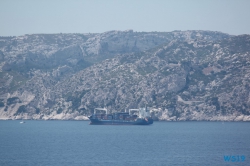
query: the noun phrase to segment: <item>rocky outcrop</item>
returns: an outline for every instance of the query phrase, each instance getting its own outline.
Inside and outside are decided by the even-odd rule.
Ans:
[[[106,107],[111,111],[123,110],[140,107],[146,105],[151,109],[151,114],[155,119],[172,121],[189,120],[228,121],[250,121],[249,81],[250,71],[249,67],[250,39],[249,35],[232,36],[218,32],[204,31],[145,32],[136,32],[129,31],[112,31],[99,34],[38,34],[15,37],[0,37],[0,119],[66,119],[86,120],[88,115],[92,113],[95,107]]]

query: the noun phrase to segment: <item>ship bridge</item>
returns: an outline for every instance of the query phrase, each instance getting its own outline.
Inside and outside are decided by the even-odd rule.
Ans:
[[[95,108],[94,110],[94,114],[96,114],[98,110],[99,111],[104,111],[106,115],[107,113],[108,115],[108,111],[107,108]]]
[[[147,108],[140,108],[138,109],[129,109],[129,115],[132,115],[132,112],[137,112],[137,115],[140,117],[138,118],[143,118],[150,117],[150,113],[148,109],[147,111]]]

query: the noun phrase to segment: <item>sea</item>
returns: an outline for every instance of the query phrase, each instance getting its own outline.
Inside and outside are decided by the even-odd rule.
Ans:
[[[229,165],[250,165],[250,122],[156,122],[152,125],[146,126],[135,126],[123,125],[119,126],[109,125],[89,125],[89,121],[48,121],[28,120],[21,124],[19,120],[7,120],[5,121],[0,121],[0,166],[99,166],[108,166],[112,165],[117,166],[154,166],[163,166],[167,165],[174,166],[190,166],[195,165],[199,166],[204,165],[218,166]]]

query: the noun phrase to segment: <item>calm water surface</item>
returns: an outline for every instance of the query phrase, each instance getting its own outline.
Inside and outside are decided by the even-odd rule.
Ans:
[[[250,165],[250,123],[244,122],[156,122],[150,126],[102,126],[88,125],[89,121],[28,121],[24,124],[20,124],[20,121],[0,121],[0,166],[39,165],[43,166],[48,165],[58,166],[67,165],[84,165],[88,166],[95,165],[151,165],[246,165]],[[241,162],[224,162],[224,155],[245,156],[245,161]]]

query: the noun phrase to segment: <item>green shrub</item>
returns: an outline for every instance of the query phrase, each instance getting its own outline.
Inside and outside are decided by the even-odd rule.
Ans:
[[[3,102],[1,100],[0,102],[0,107],[4,107],[5,106]]]

